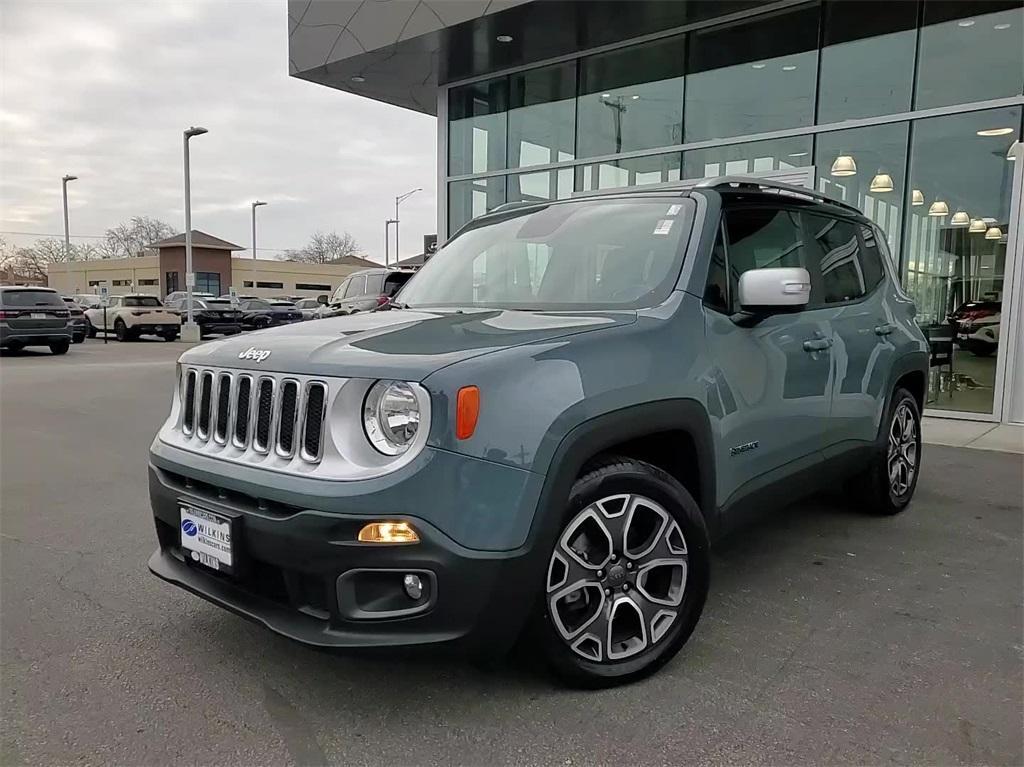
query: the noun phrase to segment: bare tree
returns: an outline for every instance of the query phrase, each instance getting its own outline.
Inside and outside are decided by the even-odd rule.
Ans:
[[[324,264],[335,263],[347,256],[357,256],[359,247],[354,237],[347,232],[338,233],[334,232],[326,233],[318,231],[312,235],[309,243],[300,249],[287,251],[281,256],[281,260],[317,264]]]
[[[162,221],[145,216],[135,216],[128,221],[106,230],[104,242],[97,247],[102,258],[118,258],[133,257],[156,254],[148,246],[154,242],[176,234],[174,227]]]

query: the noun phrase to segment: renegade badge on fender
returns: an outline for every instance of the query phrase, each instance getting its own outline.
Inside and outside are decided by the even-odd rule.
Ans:
[[[709,590],[709,543],[756,509],[786,503],[824,486],[851,479],[866,513],[894,514],[910,503],[921,467],[920,415],[928,362],[927,346],[889,257],[884,233],[856,210],[811,191],[752,179],[728,179],[501,208],[468,224],[406,284],[391,312],[361,314],[278,328],[196,346],[181,357],[170,415],[151,446],[150,488],[159,546],[148,564],[155,575],[302,643],[336,647],[457,643],[484,654],[501,654],[522,635],[534,641],[553,670],[573,684],[601,687],[649,675],[676,655],[696,626]]]

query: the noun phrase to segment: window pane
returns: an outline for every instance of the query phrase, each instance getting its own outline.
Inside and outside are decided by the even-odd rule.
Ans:
[[[573,171],[570,167],[562,169],[512,175],[508,176],[507,202],[538,201],[569,198],[573,190]]]
[[[690,150],[684,153],[684,178],[689,179],[790,169],[811,165],[811,138],[806,136],[736,144],[697,150]]]
[[[453,234],[468,221],[491,210],[505,202],[505,177],[489,177],[487,178],[475,179],[449,183],[449,235]]]
[[[1019,1],[1005,2],[926,0],[920,42],[916,108],[926,108],[1019,95],[1024,85],[1024,9]]]
[[[577,128],[578,139],[577,148],[579,157],[592,157],[673,145],[682,142],[683,73],[685,62],[683,36],[585,58],[580,61],[580,74]]]
[[[813,121],[817,61],[818,7],[812,6],[761,17],[727,26],[698,31],[692,34],[690,43],[685,115],[685,140],[689,142],[810,125]]]
[[[507,108],[508,104],[508,80],[501,78],[451,89],[449,96],[449,172],[454,175],[483,172],[505,168]]]
[[[509,146],[508,151],[508,167],[524,167],[573,159],[575,135],[575,62],[570,63],[512,75],[510,79],[510,109],[508,117]]]
[[[818,116],[818,124],[903,112],[910,110],[916,41],[917,0],[832,0],[824,6],[825,46],[821,52]]]
[[[726,216],[726,224],[728,239],[728,259],[730,275],[730,291],[733,296],[738,295],[738,280],[743,273],[752,269],[786,267],[807,267],[807,256],[800,219],[800,215],[797,211],[767,208],[731,209]],[[816,302],[812,287],[811,303]]]
[[[882,273],[865,264],[858,236],[858,227],[851,222],[812,214],[805,214],[805,221],[818,246],[820,261],[820,270],[824,292],[823,300],[827,304],[841,303],[862,298],[877,285]]]
[[[815,165],[817,172],[816,187],[818,191],[856,206],[885,232],[889,249],[898,260],[900,227],[907,194],[905,183],[908,123],[893,124],[819,134],[816,139]]]
[[[996,333],[1003,294],[1013,163],[1005,160],[1010,144],[1020,136],[1021,107],[1014,107],[920,120],[913,125],[909,187],[922,191],[923,201],[907,209],[904,250],[904,285],[917,304],[917,321],[935,338],[955,332],[958,336],[951,366],[931,368],[927,406],[971,412],[991,412],[999,341]],[[977,131],[1012,126],[1010,134],[979,137]],[[974,302],[985,302],[988,307],[982,313],[968,310]]]
[[[575,185],[577,190],[584,191],[662,183],[680,180],[680,152],[590,164],[576,167]]]

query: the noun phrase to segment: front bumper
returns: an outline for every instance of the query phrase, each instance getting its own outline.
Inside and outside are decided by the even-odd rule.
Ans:
[[[395,508],[386,491],[357,498],[333,498],[334,503],[290,505],[258,496],[259,488],[232,489],[248,483],[210,481],[211,475],[170,464],[155,453],[149,472],[151,501],[160,545],[149,561],[149,569],[158,577],[292,639],[315,646],[343,648],[448,644],[500,653],[515,641],[532,608],[537,588],[542,582],[533,546],[504,551],[471,549],[458,543],[427,518],[431,510],[420,513],[387,513]],[[236,518],[238,573],[228,576],[193,563],[180,548],[180,506],[183,502]],[[407,520],[419,532],[420,543],[405,545],[379,545],[358,543],[357,531],[370,520]],[[422,604],[406,600],[399,587],[404,573],[420,574],[428,588]],[[439,480],[437,468],[420,471]],[[349,512],[337,511],[338,504],[353,509]],[[374,587],[375,578],[387,584]]]
[[[221,321],[217,320],[199,321],[201,332],[205,334],[224,334],[229,335],[241,332],[242,326],[240,322]]]

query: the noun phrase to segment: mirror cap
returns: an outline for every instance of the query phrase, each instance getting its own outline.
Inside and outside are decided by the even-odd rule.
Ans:
[[[810,276],[806,269],[798,267],[786,267],[784,268],[769,268],[748,270],[740,276],[738,292],[740,305],[744,309],[767,309],[778,308],[782,309],[806,306],[810,298]]]

